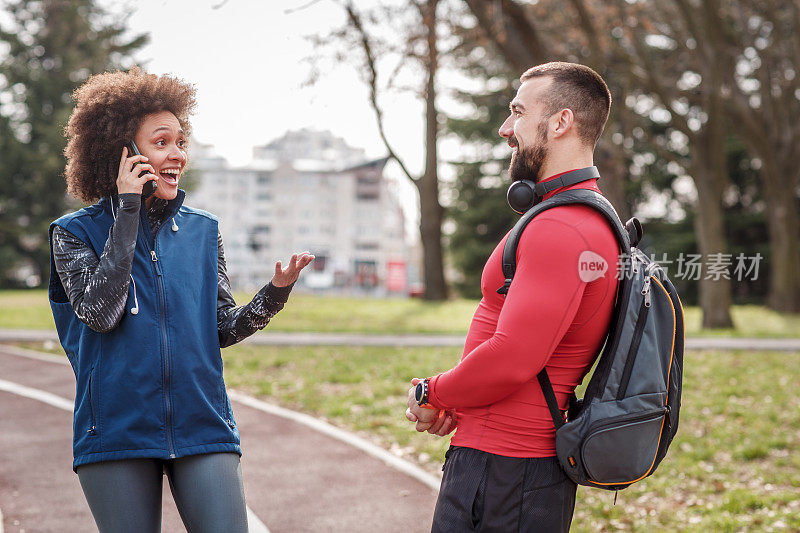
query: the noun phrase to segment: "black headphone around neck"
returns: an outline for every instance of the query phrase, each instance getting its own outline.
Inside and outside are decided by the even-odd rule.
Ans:
[[[570,186],[583,181],[600,177],[598,169],[594,166],[568,172],[554,179],[544,182],[535,183],[531,180],[524,179],[513,182],[510,186],[507,192],[507,199],[511,208],[519,214],[523,214],[541,201],[545,194],[559,188]]]

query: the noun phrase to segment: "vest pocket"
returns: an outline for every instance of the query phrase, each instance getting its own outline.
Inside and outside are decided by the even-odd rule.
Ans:
[[[221,392],[221,400],[219,414],[226,423],[230,429],[235,429],[235,420],[233,417],[232,408],[229,397],[227,393],[225,385],[223,380],[220,388]]]
[[[235,429],[236,424],[235,420],[233,416],[232,406],[226,392],[225,399],[226,397],[226,421],[228,425],[231,429]]]
[[[93,436],[97,434],[96,419],[96,411],[94,405],[94,399],[97,395],[93,393],[93,385],[95,381],[94,376],[94,366],[90,372],[89,380],[88,385],[88,400],[90,415],[90,426],[87,432],[89,435]]]

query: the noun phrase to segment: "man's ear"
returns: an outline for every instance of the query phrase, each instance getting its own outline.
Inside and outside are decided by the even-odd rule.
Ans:
[[[553,119],[556,120],[553,131],[553,137],[556,138],[564,135],[574,128],[574,115],[571,109],[565,108],[553,115]]]

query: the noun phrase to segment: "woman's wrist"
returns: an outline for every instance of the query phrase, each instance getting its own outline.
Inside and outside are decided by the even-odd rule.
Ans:
[[[265,294],[274,301],[281,303],[286,303],[293,287],[295,283],[285,286],[278,286],[274,284],[270,281],[266,288]]]
[[[140,207],[141,203],[141,195],[137,193],[121,193],[119,196],[120,205],[120,209],[127,212],[131,212],[138,211]]]

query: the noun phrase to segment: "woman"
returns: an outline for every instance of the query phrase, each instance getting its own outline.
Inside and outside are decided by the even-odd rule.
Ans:
[[[76,106],[67,125],[66,178],[69,193],[93,205],[55,220],[51,225],[51,275],[49,295],[60,340],[77,376],[74,422],[74,468],[100,531],[160,531],[162,474],[166,474],[183,521],[189,531],[247,531],[247,521],[240,466],[239,435],[223,380],[220,348],[234,344],[262,328],[283,307],[301,270],[314,258],[307,252],[293,255],[287,268],[276,262],[274,278],[247,305],[237,308],[231,294],[217,221],[213,214],[183,206],[184,192],[177,187],[187,162],[188,117],[195,105],[194,88],[173,77],[148,74],[136,70],[95,75],[76,91]],[[156,183],[155,192],[145,199],[142,189]],[[134,143],[142,155],[131,153]]]

